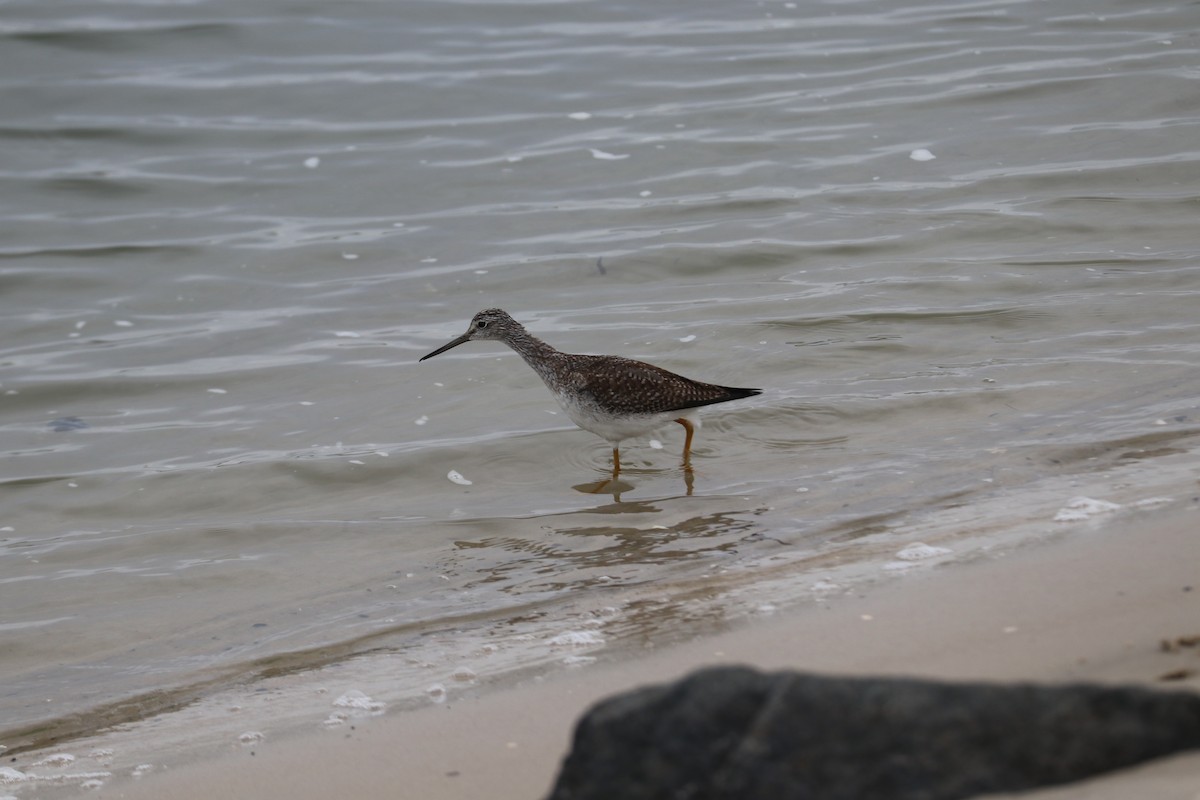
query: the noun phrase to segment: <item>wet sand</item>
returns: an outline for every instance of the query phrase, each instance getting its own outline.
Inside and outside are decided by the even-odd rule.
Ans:
[[[674,679],[700,666],[727,663],[849,674],[911,675],[947,679],[1058,682],[1093,681],[1200,690],[1200,647],[1163,648],[1163,642],[1200,634],[1200,514],[1193,499],[1183,507],[1127,512],[1074,525],[1052,541],[1034,542],[998,556],[911,575],[711,637],[651,651],[615,665],[584,667],[503,689],[485,689],[443,705],[357,722],[353,726],[266,742],[215,759],[164,769],[135,780],[115,781],[91,796],[131,798],[286,797],[301,800],[331,797],[530,800],[548,793],[578,717],[596,700],[631,687]],[[1200,751],[1090,781],[1021,797],[1104,800],[1129,797],[1194,800],[1200,790]]]

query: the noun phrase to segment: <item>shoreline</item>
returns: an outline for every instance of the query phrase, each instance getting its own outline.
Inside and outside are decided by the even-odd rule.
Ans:
[[[193,799],[224,793],[243,797],[272,795],[306,800],[350,792],[366,798],[403,795],[439,800],[487,796],[501,800],[545,797],[567,750],[575,721],[597,700],[634,687],[676,679],[699,667],[724,663],[851,675],[902,675],[951,680],[1129,683],[1200,692],[1200,647],[1164,648],[1163,643],[1200,634],[1199,512],[1195,500],[1149,509],[1133,510],[1080,523],[1064,536],[1018,548],[1000,556],[932,569],[738,626],[731,630],[633,655],[618,663],[605,663],[528,679],[508,688],[478,688],[441,704],[371,719],[356,719],[338,729],[297,733],[130,778],[114,778],[89,797]],[[1023,796],[1061,799],[1129,797],[1193,800],[1200,781],[1200,751],[1080,783]]]

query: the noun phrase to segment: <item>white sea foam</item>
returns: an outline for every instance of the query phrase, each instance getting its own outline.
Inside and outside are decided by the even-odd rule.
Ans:
[[[41,766],[64,767],[68,766],[76,761],[76,756],[66,753],[54,753],[45,756],[31,765],[36,767]]]
[[[30,778],[29,775],[14,768],[8,767],[0,767],[0,785],[8,785],[27,782]]]
[[[1173,498],[1167,497],[1159,497],[1155,496],[1142,499],[1135,502],[1134,505],[1140,507],[1149,507],[1167,504],[1173,502]]]
[[[1112,502],[1085,497],[1076,497],[1071,500],[1054,515],[1053,520],[1057,522],[1072,522],[1081,521],[1100,514],[1113,512],[1120,509],[1121,505]]]
[[[332,706],[340,708],[346,708],[358,711],[367,711],[373,713],[383,712],[387,704],[373,699],[360,690],[352,689],[346,692],[333,701]]]
[[[552,647],[585,647],[601,645],[605,643],[605,638],[595,631],[583,630],[562,632],[547,641]]]
[[[461,485],[472,485],[472,481],[466,478],[456,470],[451,469],[447,474],[447,478],[452,482]]]
[[[919,542],[910,545],[897,552],[895,557],[903,561],[917,561],[936,558],[949,555],[953,552],[948,548],[932,546]]]
[[[616,154],[604,151],[594,148],[589,148],[590,153],[592,154],[593,158],[600,160],[622,160],[630,157],[630,154]]]
[[[476,681],[477,677],[477,673],[469,667],[463,666],[459,666],[451,673],[451,677],[456,681],[464,683],[471,683]]]

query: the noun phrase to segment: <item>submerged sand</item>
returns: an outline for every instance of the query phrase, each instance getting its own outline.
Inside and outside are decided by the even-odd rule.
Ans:
[[[1025,545],[1003,555],[935,569],[832,598],[818,606],[787,611],[731,631],[629,657],[620,663],[563,671],[506,688],[484,689],[441,705],[355,722],[352,726],[277,739],[180,766],[154,770],[137,779],[115,779],[90,796],[130,798],[288,797],[303,800],[331,797],[526,800],[546,795],[568,746],[575,721],[597,699],[637,686],[675,679],[700,666],[733,663],[843,674],[906,675],[948,679],[1057,682],[1093,681],[1200,690],[1200,649],[1185,643],[1200,632],[1200,512],[1194,499],[1162,508],[1096,517],[1058,539]],[[1196,800],[1200,795],[1200,751],[1086,782],[1023,797],[1056,798]]]

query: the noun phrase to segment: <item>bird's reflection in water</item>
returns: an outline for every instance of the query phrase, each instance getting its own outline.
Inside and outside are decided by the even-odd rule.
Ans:
[[[611,476],[598,481],[576,484],[572,488],[579,492],[587,494],[612,494],[615,502],[621,502],[621,493],[635,489],[635,485],[621,479],[620,474],[616,472]],[[682,471],[687,496],[692,496],[694,488],[694,472],[690,465],[685,465]]]

